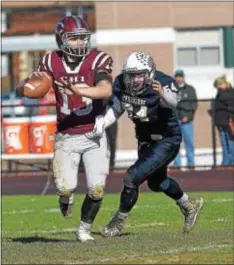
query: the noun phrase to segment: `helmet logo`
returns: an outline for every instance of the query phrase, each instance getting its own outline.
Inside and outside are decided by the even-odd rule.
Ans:
[[[62,34],[61,33],[63,32],[64,26],[63,22],[59,21],[61,22],[58,22],[56,29],[56,33]]]
[[[136,57],[140,63],[141,63],[145,66],[153,67],[154,63],[153,64],[153,60],[151,56],[145,52],[136,52]]]

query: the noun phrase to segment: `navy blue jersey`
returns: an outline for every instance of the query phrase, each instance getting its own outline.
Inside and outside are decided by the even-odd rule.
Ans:
[[[122,111],[126,111],[131,119],[135,124],[136,136],[139,140],[143,140],[152,139],[152,135],[156,135],[161,136],[164,138],[169,137],[178,136],[178,144],[181,140],[181,132],[178,120],[177,119],[173,110],[161,105],[160,98],[149,84],[144,93],[139,96],[134,96],[129,93],[124,84],[123,79],[123,74],[121,74],[116,77],[113,88],[113,93],[119,103],[119,107]],[[174,79],[160,71],[156,71],[155,80],[159,81],[163,87],[168,86],[168,88],[173,90],[176,85]]]

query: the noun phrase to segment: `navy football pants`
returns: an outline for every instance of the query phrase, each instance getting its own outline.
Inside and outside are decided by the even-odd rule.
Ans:
[[[125,177],[124,182],[125,186],[130,187],[138,186],[146,180],[147,180],[149,188],[154,191],[158,191],[160,183],[167,177],[167,167],[170,162],[174,160],[179,151],[180,145],[175,143],[172,136],[172,138],[167,138],[162,140],[158,142],[154,141],[146,142],[138,142],[138,160],[129,168]]]

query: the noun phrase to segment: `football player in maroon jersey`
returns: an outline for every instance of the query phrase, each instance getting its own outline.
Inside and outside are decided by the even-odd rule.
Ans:
[[[106,135],[96,139],[89,139],[89,133],[93,131],[95,119],[104,113],[106,108],[104,102],[112,93],[112,58],[104,52],[96,49],[91,49],[90,40],[91,34],[85,21],[80,17],[71,15],[63,18],[59,21],[56,27],[56,39],[59,50],[47,53],[42,59],[36,73],[39,75],[48,74],[53,80],[53,88],[55,92],[56,99],[57,119],[57,132],[55,138],[55,149],[53,163],[54,178],[59,198],[59,203],[62,214],[66,217],[70,217],[74,199],[74,195],[77,184],[77,177],[79,164],[82,156],[86,175],[87,192],[81,210],[81,220],[80,225],[77,230],[77,239],[82,242],[95,239],[91,236],[91,227],[100,208],[104,192],[105,183],[109,170],[109,152],[108,152]]]

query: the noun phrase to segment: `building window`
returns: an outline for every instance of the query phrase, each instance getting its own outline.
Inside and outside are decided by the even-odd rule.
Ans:
[[[200,50],[200,64],[203,65],[219,65],[220,63],[220,51],[219,47],[202,47]]]
[[[178,48],[177,54],[178,56],[178,63],[179,65],[183,65],[192,66],[197,65],[197,49],[195,48]]]
[[[186,67],[207,66],[217,66],[222,65],[222,37],[220,29],[211,29],[209,30],[183,30],[177,31],[176,36],[176,67]]]

